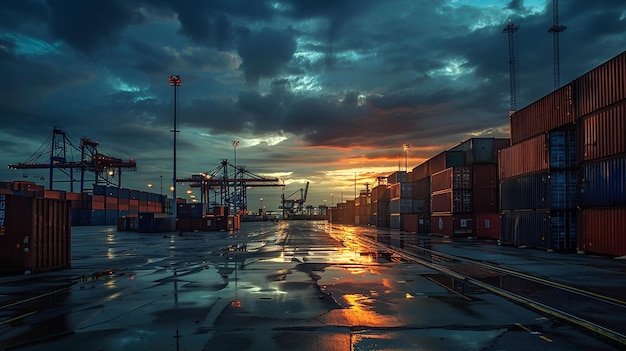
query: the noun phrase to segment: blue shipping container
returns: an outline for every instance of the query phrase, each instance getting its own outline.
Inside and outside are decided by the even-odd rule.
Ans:
[[[581,168],[580,193],[580,198],[581,206],[586,208],[591,207],[603,207],[626,206],[626,157],[612,159],[599,161],[591,163],[583,164]]]
[[[558,169],[571,169],[577,166],[576,153],[576,132],[574,128],[573,130],[557,130],[549,132],[549,146],[550,168],[555,170]]]
[[[575,171],[568,171],[554,172],[548,172],[534,173],[504,180],[500,184],[500,210],[506,211],[513,210],[561,209],[572,209],[576,208],[578,203],[577,188],[577,175]]]
[[[501,242],[506,244],[519,245],[563,251],[575,250],[577,246],[577,218],[576,211],[556,211],[542,210],[540,211],[514,211],[502,213],[501,220]]]

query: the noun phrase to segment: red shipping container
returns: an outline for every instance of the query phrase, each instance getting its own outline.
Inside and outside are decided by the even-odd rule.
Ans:
[[[626,102],[624,102],[604,110],[590,115],[582,119],[578,125],[578,158],[579,162],[589,161],[626,153]]]
[[[475,164],[470,167],[472,167],[473,183],[472,181],[473,188],[498,188],[498,164]]]
[[[216,216],[212,215],[207,215],[203,217],[202,230],[205,231],[216,231],[217,227]]]
[[[419,219],[418,214],[404,214],[400,216],[402,216],[404,220],[402,220],[404,228],[402,228],[405,232],[416,233],[418,232],[418,223]]]
[[[430,178],[428,177],[417,181],[415,181],[411,184],[413,184],[412,188],[413,198],[426,198],[430,197],[431,191]]]
[[[527,139],[534,137],[550,130],[558,128],[565,125],[575,123],[576,119],[572,110],[572,84],[570,83],[554,91],[511,115],[510,120],[510,124],[511,144],[513,145]]]
[[[474,232],[473,228],[474,226],[472,215],[433,214],[431,215],[431,231],[433,234],[442,235],[448,237],[465,237],[472,236]]]
[[[626,99],[626,50],[620,54],[583,75],[575,80],[576,90],[576,104],[578,116],[582,117],[590,113],[592,113],[618,102]]]
[[[578,243],[579,249],[588,252],[616,256],[626,256],[626,208],[590,208],[579,211],[579,236]]]
[[[190,232],[191,230],[191,218],[178,217],[177,219],[176,217],[176,225],[177,231],[186,232]]]
[[[475,213],[476,236],[480,238],[496,239],[500,239],[500,214],[496,213]]]
[[[431,212],[434,213],[442,212],[447,213],[451,213],[453,209],[452,200],[453,193],[452,190],[438,192],[433,194],[431,198]]]
[[[498,194],[496,188],[474,188],[472,201],[473,205],[473,213],[498,213]]]
[[[498,164],[499,180],[503,180],[521,175],[544,171],[549,169],[549,156],[547,134],[543,134],[513,145],[508,148],[498,151]]]
[[[430,167],[430,160],[426,160],[426,161],[419,165],[413,168],[412,173],[412,180],[413,182],[429,178],[431,174]]]
[[[430,180],[432,194],[439,191],[448,190],[452,189],[453,168],[449,168],[432,174]]]
[[[0,220],[0,272],[15,273],[35,272],[70,267],[71,241],[71,202],[64,200],[39,198],[22,196],[0,195],[0,206],[3,210]]]

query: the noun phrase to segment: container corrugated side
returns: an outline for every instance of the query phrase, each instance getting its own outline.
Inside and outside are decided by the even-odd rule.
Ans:
[[[573,112],[572,103],[572,83],[565,85],[516,112],[511,115],[510,120],[510,125],[511,143],[515,144],[527,139],[534,137],[550,130],[558,128],[566,125],[575,123],[576,119]]]
[[[498,165],[499,179],[504,180],[508,178],[516,177],[521,175],[544,171],[549,169],[548,144],[547,135],[543,134],[513,145],[508,148],[498,151]]]
[[[626,139],[625,135],[626,127],[626,101],[622,103],[585,117],[581,119],[578,125],[578,158],[579,162],[584,162],[613,156],[626,153]]]
[[[431,175],[430,166],[430,160],[426,160],[426,161],[417,166],[412,169],[412,181],[418,181],[427,178]]]
[[[569,128],[558,130],[553,130],[548,133],[549,140],[548,144],[549,150],[549,164],[551,169],[558,169],[562,170],[575,168],[577,165],[577,148],[576,129],[572,127],[573,128]]]
[[[70,267],[71,207],[71,202],[63,200],[39,198],[1,194],[0,199],[0,205],[5,216],[0,226],[0,271],[10,273],[18,273],[33,272]]]
[[[544,172],[531,174],[503,180],[500,185],[500,210],[525,210],[548,209],[571,209],[576,208],[578,204],[577,173],[574,171],[564,171],[560,172]]]
[[[498,192],[496,188],[474,188],[472,191],[472,212],[477,213],[498,213],[499,209],[498,200]]]
[[[578,228],[576,211],[559,211],[542,210],[538,211],[512,211],[502,213],[501,220],[501,242],[506,244],[521,245],[533,247],[563,251],[570,251],[576,249]]]
[[[626,99],[626,51],[625,51],[611,59],[576,79],[575,83],[576,87],[576,106],[578,115],[583,116],[592,113],[619,101]]]
[[[429,197],[431,193],[431,191],[430,178],[428,177],[420,180],[414,181],[413,182],[412,190],[413,189],[412,197],[417,198],[422,198]]]
[[[476,164],[472,165],[472,188],[498,188],[498,167],[495,163],[493,164]]]
[[[582,164],[580,172],[580,205],[583,207],[603,207],[626,206],[626,154],[622,157],[593,162]]]
[[[587,252],[615,256],[626,256],[626,208],[622,207],[620,208],[591,208],[581,210],[579,214],[579,249]]]

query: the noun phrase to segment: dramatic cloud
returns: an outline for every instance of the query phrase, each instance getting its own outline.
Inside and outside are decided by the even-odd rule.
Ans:
[[[541,0],[387,0],[294,0],[272,1],[226,0],[105,0],[96,2],[76,0],[6,0],[0,10],[0,74],[6,78],[0,93],[2,163],[7,164],[38,158],[44,164],[49,148],[43,148],[55,125],[61,127],[76,145],[82,136],[99,141],[101,150],[120,158],[136,158],[140,171],[123,175],[123,186],[138,188],[172,176],[174,89],[168,85],[167,75],[182,75],[183,84],[177,90],[178,174],[188,175],[214,169],[223,159],[234,159],[233,140],[239,140],[237,162],[256,174],[284,174],[289,193],[310,180],[310,204],[319,205],[333,193],[352,193],[355,174],[359,184],[373,183],[377,175],[385,175],[398,169],[403,144],[410,143],[409,168],[472,136],[507,137],[509,104],[508,36],[501,31],[509,19],[521,27],[514,37],[517,73],[517,102],[519,109],[554,90],[553,79],[552,1]],[[574,0],[560,2],[560,23],[568,28],[560,34],[560,82],[565,84],[626,49],[626,3],[612,0]],[[45,184],[46,171],[18,171],[1,168],[0,180],[25,179]],[[277,207],[280,189],[261,192],[268,207]]]

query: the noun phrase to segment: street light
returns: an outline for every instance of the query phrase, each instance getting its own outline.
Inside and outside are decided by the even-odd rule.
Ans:
[[[176,198],[174,196],[175,188],[174,186],[170,186],[170,191],[172,194],[172,214],[175,215],[176,202]]]
[[[260,214],[262,217],[263,213],[263,200],[264,200],[262,196],[260,199]]]
[[[148,183],[147,186],[149,190],[150,191],[153,185],[150,183]]]
[[[177,87],[182,86],[182,80],[180,76],[176,75],[169,75],[169,85],[174,87],[174,123],[172,132],[174,133],[173,144],[173,184],[171,189],[172,191],[172,195],[175,202],[176,196],[176,138],[178,132],[177,127]],[[173,215],[176,216],[176,208],[174,205],[173,211]]]
[[[335,206],[333,204],[334,198],[334,194],[331,193],[330,195],[331,197],[331,207]]]

